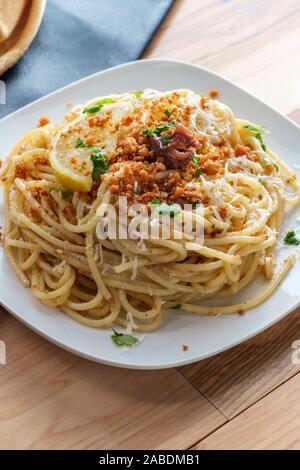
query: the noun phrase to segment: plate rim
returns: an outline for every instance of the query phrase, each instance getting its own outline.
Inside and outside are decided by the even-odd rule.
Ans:
[[[287,121],[299,130],[300,126],[287,115],[282,113],[264,101],[253,93],[226,77],[208,68],[186,61],[164,58],[153,58],[149,59],[139,59],[114,66],[83,77],[59,88],[27,104],[3,117],[0,120],[0,125],[4,121],[14,116],[32,106],[37,104],[43,100],[51,97],[56,94],[64,91],[70,87],[80,84],[99,75],[103,75],[113,71],[144,63],[170,63],[175,65],[177,64],[197,69],[206,73],[213,75],[250,96],[256,101],[263,105],[276,114]]]
[[[47,334],[21,316],[15,311],[4,301],[0,298],[0,305],[8,312],[20,322],[40,336],[66,351],[88,360],[105,365],[129,369],[144,370],[155,370],[179,367],[200,361],[219,354],[240,344],[256,336],[270,328],[280,321],[296,309],[300,305],[300,301],[289,309],[283,311],[281,315],[244,336],[239,338],[227,345],[216,348],[212,351],[197,357],[197,355],[180,360],[168,361],[160,364],[156,363],[139,364],[133,360],[129,363],[103,357],[96,357],[93,355],[76,349]],[[10,118],[16,116],[34,105],[59,93],[67,91],[70,87],[78,85],[98,76],[123,69],[150,63],[160,65],[168,64],[179,65],[199,70],[201,72],[207,73],[218,78],[222,81],[229,84],[250,97],[258,103],[285,120],[299,132],[300,128],[297,124],[288,117],[244,88],[220,74],[209,69],[189,62],[171,59],[156,58],[137,60],[114,66],[109,68],[86,76],[80,79],[70,83],[52,92],[29,103],[15,111],[0,119],[0,125]]]
[[[132,362],[130,363],[120,362],[116,360],[109,360],[105,358],[96,357],[91,354],[78,350],[48,335],[33,325],[24,318],[20,316],[4,302],[0,299],[0,306],[2,307],[22,324],[27,327],[36,334],[58,347],[81,358],[103,365],[116,367],[124,369],[139,370],[162,370],[181,367],[208,359],[233,348],[257,336],[275,325],[297,309],[300,305],[300,301],[294,306],[285,311],[280,317],[278,317],[266,325],[240,339],[238,339],[229,345],[221,347],[198,358],[196,356],[184,359],[180,361],[167,362],[160,364],[155,363],[141,364]]]

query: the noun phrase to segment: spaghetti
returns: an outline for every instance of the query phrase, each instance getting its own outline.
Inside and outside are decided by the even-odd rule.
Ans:
[[[77,106],[58,127],[49,123],[26,134],[14,148],[4,163],[0,175],[5,190],[6,222],[4,245],[7,258],[24,285],[31,288],[34,295],[48,307],[58,307],[73,319],[91,327],[102,328],[116,324],[141,331],[149,331],[159,327],[165,310],[173,308],[202,315],[236,313],[253,308],[271,295],[293,264],[295,255],[290,255],[276,275],[274,250],[286,206],[299,203],[299,187],[294,175],[284,162],[267,147],[263,140],[264,129],[249,122],[235,118],[230,108],[217,101],[184,89],[163,93],[152,90],[126,93],[92,100],[84,106]],[[98,231],[100,221],[99,208],[108,203],[117,208],[119,196],[125,197],[129,204],[142,203],[148,209],[156,205],[158,213],[164,209],[173,219],[175,210],[184,211],[184,204],[201,205],[203,212],[204,242],[200,244],[185,237],[177,239],[173,230],[169,239],[138,236],[134,240],[115,237],[100,238]],[[267,288],[255,298],[237,305],[208,307],[197,303],[207,299],[233,295],[252,282],[260,272],[270,280]]]

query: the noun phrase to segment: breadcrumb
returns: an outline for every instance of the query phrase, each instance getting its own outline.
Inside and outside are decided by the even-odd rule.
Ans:
[[[47,125],[51,122],[51,118],[48,116],[41,116],[38,121],[39,127],[43,127]]]
[[[209,92],[209,98],[213,99],[214,98],[218,97],[219,93],[217,89],[216,88],[212,88]]]

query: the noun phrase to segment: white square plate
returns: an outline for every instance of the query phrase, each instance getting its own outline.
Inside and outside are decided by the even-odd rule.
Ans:
[[[135,347],[127,351],[117,348],[110,338],[111,330],[101,330],[89,328],[77,323],[61,312],[44,306],[35,299],[30,290],[23,287],[10,267],[1,248],[0,253],[0,303],[17,318],[38,333],[61,347],[86,358],[99,362],[123,367],[147,369],[173,367],[193,362],[215,354],[235,345],[255,335],[281,319],[296,307],[300,301],[299,277],[300,271],[298,261],[278,289],[266,302],[242,316],[201,317],[174,310],[166,314],[165,322],[160,329],[149,334]],[[270,132],[267,141],[270,147],[276,152],[300,175],[299,167],[292,167],[299,162],[300,130],[294,123],[239,87],[217,75],[194,65],[166,60],[145,60],[122,65],[88,77],[47,96],[21,109],[0,121],[1,149],[1,157],[6,155],[22,134],[36,126],[39,116],[44,115],[51,115],[54,121],[60,121],[67,112],[66,104],[71,99],[75,104],[82,103],[95,96],[149,88],[168,90],[176,88],[189,88],[195,91],[206,93],[212,88],[218,88],[221,100],[232,108],[236,116],[264,125]],[[233,299],[230,299],[230,303],[250,298],[266,281],[260,279]],[[300,216],[300,209],[293,212],[285,222],[283,232],[297,225],[296,219]],[[287,248],[278,252],[278,260],[284,258],[293,248]],[[183,351],[182,344],[189,345],[188,351]]]

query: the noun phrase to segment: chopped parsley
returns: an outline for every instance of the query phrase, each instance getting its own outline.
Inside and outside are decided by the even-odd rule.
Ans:
[[[166,135],[162,137],[162,142],[164,146],[166,146],[170,144],[172,140],[172,137],[167,135]]]
[[[168,204],[163,202],[163,203],[156,198],[153,198],[151,202],[152,205],[157,206],[157,210],[159,214],[163,215],[167,215],[171,218],[173,218],[181,212],[181,208],[179,204],[174,203]]]
[[[80,138],[77,138],[77,142],[75,147],[78,148],[84,148],[92,150],[97,153],[98,152],[101,150],[97,147],[96,146],[87,144],[85,141]]]
[[[53,260],[57,260],[59,258],[51,254],[46,254],[45,257],[46,255],[49,259]]]
[[[184,139],[184,144],[187,149],[190,145],[190,141],[188,139]]]
[[[279,172],[279,166],[274,162],[273,161],[273,165],[277,173]]]
[[[200,167],[200,156],[196,155],[195,154],[192,158],[192,162],[195,164],[196,168],[196,175],[199,177],[202,173],[202,171]]]
[[[125,346],[130,347],[137,343],[138,341],[138,339],[132,335],[120,333],[113,329],[114,334],[110,336],[112,337],[111,338],[115,344],[119,347]]]
[[[179,304],[175,304],[175,305],[170,308],[172,309],[176,309],[177,310],[181,309],[182,305],[183,304],[177,303]]]
[[[164,114],[168,117],[170,117],[172,113],[171,112],[169,109],[165,109],[164,112]]]
[[[154,197],[151,201],[151,204],[156,205],[160,205],[161,203],[161,201],[159,199],[155,198]]]
[[[101,175],[107,172],[108,168],[108,160],[107,153],[103,152],[98,149],[99,150],[96,150],[90,155],[93,165],[92,177],[93,181],[98,181]]]
[[[135,91],[129,92],[135,95],[136,97],[136,98],[140,99],[144,92],[143,90],[139,91]]]
[[[77,139],[76,146],[74,147],[79,148],[87,148],[88,146],[84,140],[82,140],[79,136]]]
[[[77,138],[76,148],[87,148],[92,150],[90,157],[92,161],[93,165],[92,177],[93,181],[98,181],[101,175],[107,172],[108,168],[108,160],[107,153],[94,146],[88,144],[80,138]],[[71,196],[69,194],[64,197],[63,195],[64,200]]]
[[[59,258],[49,253],[45,253],[44,256],[45,262],[51,266],[52,267],[56,264],[59,259]]]
[[[288,245],[298,245],[300,244],[300,240],[296,238],[296,234],[295,231],[291,230],[286,235],[284,239],[284,242]]]
[[[93,146],[95,145],[90,145],[88,144],[83,140],[79,137],[78,136],[75,147],[77,148],[81,148],[92,149],[98,150],[98,147]]]
[[[49,192],[53,191],[60,192],[62,198],[65,199],[69,199],[73,194],[74,193],[68,190],[64,190],[66,189],[61,190],[53,186],[49,186]]]
[[[154,134],[155,134],[158,136],[159,136],[164,132],[168,131],[171,128],[176,126],[177,122],[177,120],[174,120],[170,122],[170,123],[158,125],[159,126],[153,126],[149,128],[142,130],[142,134],[146,136],[150,136]]]
[[[293,184],[296,184],[297,182],[297,176],[295,175],[290,178],[290,182]]]
[[[192,203],[192,209],[196,209],[201,206],[200,205],[199,203],[198,203]]]
[[[101,150],[97,147],[87,144],[85,141],[78,137],[77,139],[76,148],[85,148],[93,150],[90,156],[92,161],[93,165],[92,177],[93,181],[98,181],[101,175],[107,172],[108,168],[108,160],[107,153]],[[64,199],[68,199],[72,193],[70,194],[66,194],[65,197],[61,194]]]
[[[100,111],[103,107],[104,105],[113,103],[113,102],[112,98],[105,98],[92,105],[94,106],[84,108],[82,113],[93,114]]]
[[[67,199],[68,199],[73,196],[73,192],[72,192],[68,190],[62,190],[60,191],[61,193],[62,198],[66,200]]]
[[[262,136],[262,132],[257,128],[251,125],[246,125],[242,127],[249,133],[255,137],[260,143],[263,150],[266,151],[267,148],[263,140]]]

